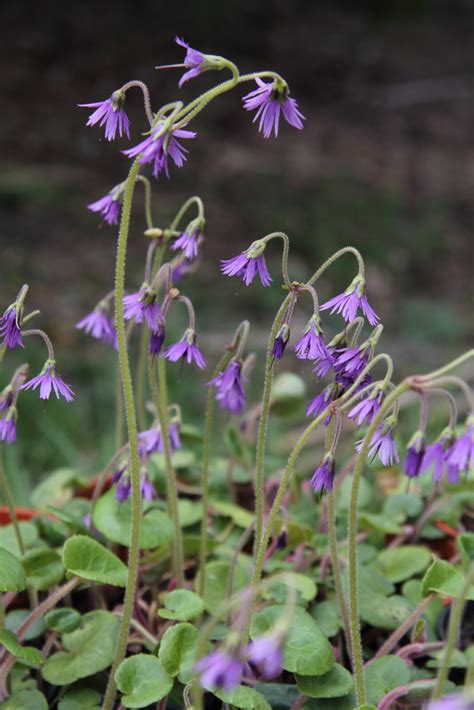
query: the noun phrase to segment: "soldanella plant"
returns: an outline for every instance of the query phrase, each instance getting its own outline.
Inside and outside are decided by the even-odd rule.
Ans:
[[[80,476],[60,472],[39,483],[42,503],[31,521],[20,519],[1,465],[0,478],[11,522],[0,529],[0,698],[4,709],[140,708],[379,709],[400,708],[465,709],[474,707],[474,636],[467,622],[474,598],[474,478],[474,400],[464,373],[472,373],[472,350],[431,372],[395,379],[392,358],[381,350],[382,326],[366,275],[363,256],[353,245],[338,250],[303,281],[292,271],[289,237],[281,231],[256,236],[239,254],[230,249],[221,266],[221,279],[240,280],[259,300],[265,287],[282,294],[260,365],[256,365],[250,321],[237,324],[216,362],[202,334],[203,320],[185,291],[205,258],[205,205],[197,195],[186,200],[169,224],[163,223],[153,197],[163,180],[178,178],[188,159],[206,106],[228,91],[245,91],[242,101],[264,139],[276,139],[280,131],[304,129],[305,119],[284,78],[271,70],[242,74],[231,60],[199,51],[176,39],[184,55],[179,86],[208,72],[225,78],[187,104],[177,100],[156,108],[145,83],[132,79],[100,101],[80,105],[89,110],[87,125],[108,140],[129,140],[132,146],[123,150],[126,176],[87,206],[117,232],[115,283],[74,327],[117,353],[116,447],[105,469],[88,487]],[[58,362],[50,337],[41,329],[41,314],[31,308],[28,287],[19,285],[19,293],[0,319],[2,374],[5,385],[0,398],[0,438],[4,447],[15,445],[29,397],[63,399],[60,406],[73,407],[76,387],[68,385],[67,362]],[[203,415],[189,422],[188,391],[170,402],[168,383],[179,393],[181,368],[192,368]],[[327,272],[339,258],[353,263],[353,278],[323,303],[318,293],[328,294]],[[143,244],[143,280],[133,284],[125,277],[129,239]],[[138,88],[144,98],[144,126],[131,126],[126,105]],[[34,337],[45,343],[45,363],[39,372],[29,372],[28,345]],[[130,229],[136,191],[143,190],[145,234]],[[294,416],[305,398],[302,371],[311,388],[304,427]],[[419,408],[419,422],[410,439],[403,424],[412,408]],[[12,372],[8,359],[14,349],[24,354],[25,363]],[[169,336],[185,316],[187,325],[178,339]],[[249,379],[261,399],[249,403]],[[272,268],[274,254],[281,250],[281,271]],[[433,434],[432,411],[441,427]]]

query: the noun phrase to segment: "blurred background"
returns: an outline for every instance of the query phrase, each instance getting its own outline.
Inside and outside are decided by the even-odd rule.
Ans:
[[[301,280],[339,247],[352,243],[366,258],[369,298],[385,325],[383,346],[397,358],[397,377],[441,363],[472,342],[472,234],[474,170],[472,131],[474,115],[474,5],[471,0],[227,0],[169,3],[159,0],[83,0],[79,3],[4,1],[0,7],[2,72],[0,78],[2,95],[0,205],[2,309],[12,302],[22,282],[30,285],[29,305],[43,312],[36,322],[54,337],[62,376],[78,393],[74,406],[51,401],[46,405],[31,393],[20,399],[19,444],[5,452],[17,499],[25,501],[29,482],[58,466],[73,465],[91,475],[113,452],[113,354],[86,338],[73,327],[113,285],[116,232],[85,208],[125,177],[129,163],[119,150],[128,147],[128,141],[105,142],[100,129],[84,127],[89,112],[76,104],[104,99],[130,78],[148,82],[156,108],[178,98],[189,100],[222,79],[211,72],[177,89],[180,71],[156,72],[154,66],[182,61],[183,51],[173,43],[176,34],[204,52],[226,55],[244,72],[271,68],[284,75],[307,120],[303,132],[283,124],[278,139],[264,140],[241,105],[241,97],[253,87],[241,87],[211,104],[192,124],[197,133],[185,167],[154,183],[154,213],[157,226],[165,226],[187,196],[199,193],[206,206],[206,241],[199,269],[182,285],[196,304],[201,344],[210,362],[217,358],[232,329],[246,316],[254,323],[251,346],[262,354],[272,317],[283,295],[278,287],[279,244],[270,248],[269,263],[276,282],[271,289],[244,286],[219,274],[219,260],[235,255],[256,238],[278,229],[291,236],[291,276]],[[138,189],[130,242],[128,285],[131,291],[140,287],[146,245],[141,193]],[[206,377],[183,373],[171,386],[186,399],[191,419],[200,409]],[[348,256],[321,283],[322,299],[343,291],[354,273],[354,264]],[[135,145],[144,127],[140,93],[129,92],[127,103]],[[33,346],[29,357],[35,375],[45,358],[42,348]],[[19,357],[6,358],[0,377],[4,387]],[[302,370],[290,357],[280,367]],[[302,327],[309,312],[301,309],[296,323]]]

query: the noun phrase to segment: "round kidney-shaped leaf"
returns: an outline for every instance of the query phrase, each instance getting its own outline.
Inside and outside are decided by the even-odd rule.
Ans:
[[[200,596],[190,590],[180,589],[176,589],[166,595],[164,603],[165,608],[158,611],[158,615],[163,618],[180,621],[190,621],[200,616],[204,610],[204,603]]]
[[[229,562],[221,560],[217,560],[207,563],[205,569],[205,587],[204,602],[206,610],[213,613],[225,600],[227,596],[228,579],[230,566]],[[249,576],[243,568],[237,564],[234,571],[233,586],[233,591],[236,592],[248,584],[249,580]],[[199,571],[196,577],[196,588],[200,587],[200,578],[201,572]]]
[[[271,707],[262,695],[252,688],[244,686],[238,686],[231,691],[228,691],[213,689],[212,693],[222,701],[233,706],[233,707],[254,710],[271,710]]]
[[[77,686],[67,692],[58,703],[58,710],[100,710],[101,702],[101,694],[92,688]]]
[[[40,692],[34,689],[23,689],[11,696],[10,698],[0,705],[1,710],[48,710],[48,704],[44,695]]]
[[[122,705],[127,708],[142,708],[157,702],[169,693],[173,684],[173,680],[163,669],[159,660],[156,656],[145,654],[137,654],[122,661],[115,674],[115,681],[119,690],[124,694],[121,699]]]
[[[0,592],[13,592],[22,591],[26,586],[26,581],[23,567],[20,561],[13,555],[5,549],[0,546]]]
[[[3,646],[11,654],[26,664],[35,667],[40,666],[44,661],[42,654],[38,649],[31,647],[25,647],[20,644],[13,632],[4,629],[0,631],[0,646]]]
[[[45,615],[44,620],[46,627],[51,630],[61,633],[69,633],[75,630],[78,626],[81,620],[81,616],[79,612],[73,608],[61,607],[63,608],[52,609]]]
[[[43,591],[60,582],[64,574],[64,569],[60,555],[52,549],[44,548],[46,549],[37,549],[28,551],[23,558],[23,563],[28,583],[38,591]]]
[[[168,629],[163,636],[160,645],[158,657],[165,671],[171,676],[175,676],[180,674],[180,680],[186,676],[186,682],[192,674],[192,669],[195,662],[196,645],[198,634],[198,630],[192,625],[188,623],[181,623],[173,626]]]
[[[430,553],[427,548],[420,546],[401,546],[394,548],[388,548],[382,551],[378,557],[378,564],[384,576],[392,582],[397,583],[413,577],[422,572],[428,567],[431,557]]]
[[[351,674],[341,665],[335,664],[333,668],[328,672],[322,675],[316,676],[306,676],[296,675],[296,684],[301,693],[312,698],[331,698],[342,697],[352,692],[354,686],[354,682]]]
[[[431,592],[434,592],[444,596],[459,597],[463,590],[465,582],[465,577],[456,567],[448,562],[439,559],[435,559],[424,575],[422,582],[422,593],[424,597]],[[472,585],[467,594],[467,599],[474,600],[474,585]]]
[[[364,671],[365,682],[368,702],[377,705],[386,694],[393,689],[409,682],[410,678],[410,672],[405,662],[397,656],[390,655],[378,659],[372,662]]]
[[[118,557],[95,540],[89,537],[81,535],[77,535],[70,538],[66,543],[63,550],[63,562],[67,571],[82,578],[101,583],[125,587],[127,579],[127,567]]]

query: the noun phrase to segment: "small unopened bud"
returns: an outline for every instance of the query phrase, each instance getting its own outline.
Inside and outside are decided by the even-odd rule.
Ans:
[[[157,239],[162,237],[163,236],[163,232],[164,231],[159,228],[150,228],[146,230],[145,229],[144,236],[151,239]]]

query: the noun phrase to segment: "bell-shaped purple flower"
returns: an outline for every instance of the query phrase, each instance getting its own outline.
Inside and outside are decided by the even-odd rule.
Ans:
[[[212,652],[198,661],[194,666],[195,670],[201,674],[200,681],[201,686],[205,688],[220,688],[229,691],[235,688],[240,682],[243,671],[243,663],[241,659],[235,655],[231,655],[228,651],[218,649]]]
[[[166,333],[165,326],[163,322],[159,322],[156,330],[152,331],[150,336],[149,347],[149,354],[156,356],[160,354],[164,343]]]
[[[150,501],[156,498],[157,494],[154,486],[146,472],[142,472],[140,479],[140,494],[142,499]]]
[[[450,448],[447,455],[448,473],[448,479],[450,470],[453,477],[462,473],[467,472],[470,468],[474,467],[474,415],[470,415],[467,420],[465,431],[456,439]]]
[[[194,260],[198,254],[198,245],[201,234],[201,229],[198,223],[195,221],[188,225],[185,231],[171,244],[171,249],[175,251],[180,249],[188,261]]]
[[[178,139],[190,139],[195,138],[196,133],[191,131],[180,129],[170,129],[163,132],[163,123],[158,123],[147,137],[133,148],[123,151],[126,156],[130,158],[141,156],[139,161],[141,165],[153,163],[153,174],[156,179],[162,171],[169,178],[169,159],[171,158],[174,163],[177,167],[182,167],[187,158],[186,157],[187,150],[181,144]]]
[[[242,98],[243,106],[248,111],[257,110],[253,122],[259,121],[259,130],[267,140],[274,133],[275,137],[278,136],[280,117],[281,113],[288,124],[298,129],[302,129],[305,118],[298,109],[298,103],[290,97],[288,87],[280,80],[268,83],[257,77],[255,81],[259,87]]]
[[[40,374],[27,382],[21,387],[22,390],[35,389],[40,386],[40,399],[49,399],[52,390],[58,400],[61,395],[68,403],[74,399],[74,394],[70,386],[63,381],[57,372],[55,360],[46,360],[46,362]]]
[[[312,318],[307,325],[303,335],[293,347],[293,349],[299,359],[327,361],[332,356],[325,343],[322,332],[315,318]]]
[[[221,269],[224,274],[230,276],[239,276],[246,285],[250,285],[257,274],[259,275],[261,282],[263,286],[269,286],[272,280],[267,268],[264,255],[266,244],[263,240],[258,240],[247,249],[239,255],[230,259],[221,261]]]
[[[264,679],[271,679],[277,677],[282,671],[283,653],[281,645],[281,639],[275,634],[270,633],[257,638],[249,643],[246,648],[246,656],[251,666],[256,667]]]
[[[182,39],[176,37],[175,40],[178,45],[186,49],[186,53],[184,61],[184,65],[189,70],[184,73],[179,82],[179,87],[189,80],[201,74],[206,68],[206,59],[204,54],[199,51],[192,48]]]
[[[463,695],[459,693],[455,693],[429,702],[426,710],[474,710],[474,697],[470,694]]]
[[[320,492],[320,493],[332,491],[335,471],[335,462],[332,453],[327,453],[320,465],[315,470],[311,479],[311,484],[315,492]]]
[[[108,194],[96,201],[87,205],[87,208],[92,211],[101,214],[104,220],[111,226],[118,224],[122,206],[121,201],[113,192]]]
[[[275,359],[281,359],[283,355],[290,336],[290,330],[288,324],[283,324],[279,330],[275,338],[272,349],[272,354]]]
[[[410,441],[407,448],[404,469],[405,467],[405,474],[410,478],[417,477],[421,472],[422,464],[426,449],[424,432],[416,431]]]
[[[85,104],[79,104],[80,107],[92,108],[97,109],[89,116],[86,126],[95,126],[98,122],[101,127],[105,125],[105,138],[109,141],[114,140],[118,131],[121,138],[124,134],[130,139],[130,132],[129,130],[130,122],[126,113],[123,107],[125,99],[125,93],[116,90],[111,97],[103,101]]]
[[[149,429],[139,433],[138,435],[139,445],[138,447],[140,456],[149,455],[156,453],[164,453],[164,447],[163,438],[159,426],[155,425]],[[180,426],[176,421],[170,423],[168,431],[170,442],[170,447],[172,451],[181,448],[180,431]]]
[[[215,399],[219,403],[220,407],[238,415],[244,411],[246,398],[243,386],[245,379],[242,373],[242,363],[236,360],[232,360],[227,367],[208,383],[209,386],[214,386],[216,391]]]
[[[384,397],[384,391],[374,386],[371,392],[352,408],[348,413],[348,418],[356,422],[358,427],[365,422],[370,425],[379,410]]]
[[[329,404],[337,398],[339,390],[338,384],[333,383],[324,388],[322,392],[310,401],[306,410],[306,416],[312,416],[317,417],[327,408]],[[329,414],[324,423],[327,425],[331,419],[331,415]]]
[[[156,332],[159,328],[159,326],[163,319],[160,306],[157,302],[157,293],[144,284],[139,291],[124,297],[123,302],[125,320],[129,320],[134,319],[138,325],[145,321],[152,332]]]
[[[82,330],[87,334],[109,345],[113,345],[117,350],[117,335],[115,327],[109,317],[107,308],[100,304],[95,309],[76,324],[75,328]]]
[[[11,349],[18,347],[24,347],[24,346],[19,325],[19,314],[15,303],[8,308],[0,319],[0,336],[3,340],[2,346]]]
[[[362,276],[357,275],[345,292],[331,299],[320,306],[320,310],[330,310],[331,314],[337,313],[342,315],[345,321],[349,323],[353,321],[357,315],[359,308],[372,326],[378,324],[379,318],[371,307],[365,295],[365,281]]]
[[[335,350],[334,369],[339,377],[346,377],[353,381],[358,377],[366,366],[369,359],[371,350],[368,344],[364,343],[359,347],[344,348]]]
[[[164,357],[172,362],[176,362],[180,360],[185,361],[185,359],[189,365],[193,362],[201,369],[205,368],[206,363],[204,358],[196,343],[196,336],[195,332],[192,328],[188,328],[183,335],[180,341],[169,346],[164,353]]]
[[[393,465],[395,463],[399,463],[399,457],[396,443],[393,437],[393,430],[392,426],[385,423],[380,426],[375,432],[369,446],[368,458],[372,461],[377,456],[382,464],[385,466]],[[362,439],[356,443],[356,450],[360,451],[362,447],[364,439]]]
[[[434,443],[427,445],[425,451],[421,467],[421,473],[427,473],[433,466],[433,480],[435,483],[441,480],[446,469],[447,463],[447,456],[449,449],[454,437],[454,432],[450,429],[446,429]],[[457,481],[449,481],[451,482],[458,482]]]
[[[10,444],[16,441],[16,407],[11,407],[8,411],[6,415],[0,419],[0,441],[5,442]]]
[[[129,474],[125,475],[122,475],[116,488],[115,493],[115,499],[121,503],[127,500],[131,496],[132,490],[131,480]]]

